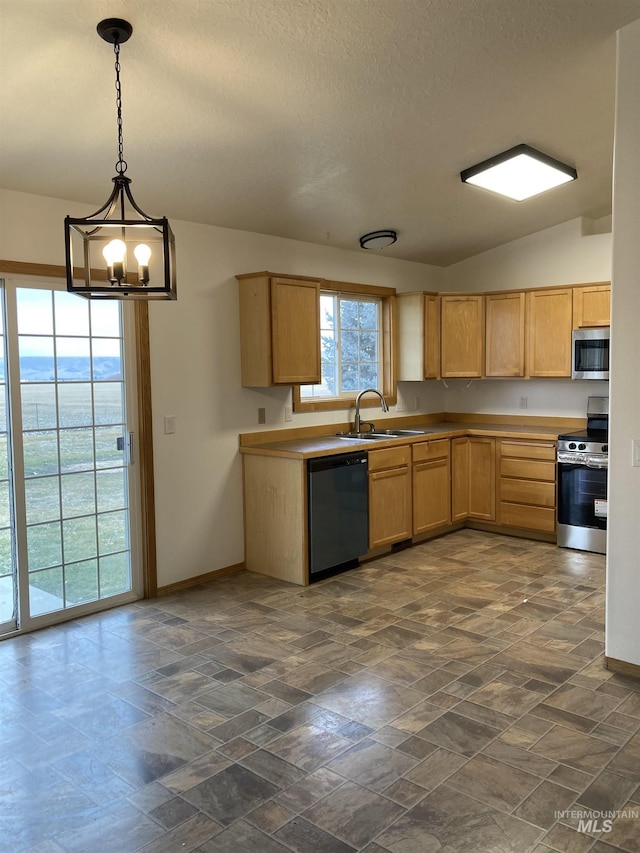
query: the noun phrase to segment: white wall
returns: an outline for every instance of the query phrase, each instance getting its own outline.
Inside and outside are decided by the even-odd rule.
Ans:
[[[609,383],[604,381],[578,380],[527,380],[505,379],[475,381],[468,387],[468,380],[447,380],[448,388],[444,399],[445,410],[452,413],[460,412],[497,413],[508,415],[522,416],[586,418],[588,396],[609,396]],[[525,408],[520,405],[522,396],[526,398]]]
[[[158,584],[162,586],[243,561],[241,469],[237,434],[257,430],[257,408],[266,407],[267,428],[284,428],[284,407],[291,397],[288,389],[249,390],[240,386],[238,297],[236,274],[263,270],[394,287],[400,290],[439,289],[443,270],[356,250],[352,252],[256,234],[172,220],[177,245],[178,299],[177,303],[150,303],[150,322],[158,561]],[[66,214],[85,216],[96,208],[0,189],[0,258],[25,262],[63,264],[63,219]],[[410,386],[420,386],[420,411],[441,411],[442,397],[440,386],[424,392],[421,383],[404,383],[400,393],[407,409],[414,411],[415,397]],[[349,412],[295,415],[288,427],[348,420]],[[175,415],[175,435],[164,435],[163,416]]]
[[[611,274],[611,238],[610,227],[603,233],[598,232],[609,225],[608,219],[594,222],[588,219],[578,218],[503,245],[448,267],[445,271],[448,291],[479,291],[509,289],[526,289],[558,285],[610,280]],[[516,216],[518,203],[513,202]],[[500,198],[497,203],[505,203]]]
[[[638,374],[640,362],[640,339],[638,319],[640,315],[640,159],[640,102],[638,98],[638,81],[640,77],[640,20],[618,32],[618,50],[614,171],[614,211],[612,326],[612,371],[610,404],[612,441],[610,460],[607,583],[606,654],[610,657],[640,665],[640,468],[632,467],[632,440],[640,438],[640,384]]]

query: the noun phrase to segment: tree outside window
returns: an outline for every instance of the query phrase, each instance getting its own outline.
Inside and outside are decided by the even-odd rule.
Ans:
[[[301,399],[328,398],[353,395],[366,388],[375,388],[381,390],[381,302],[379,298],[323,292],[320,298],[320,318],[322,381],[319,385],[302,385],[300,389]]]

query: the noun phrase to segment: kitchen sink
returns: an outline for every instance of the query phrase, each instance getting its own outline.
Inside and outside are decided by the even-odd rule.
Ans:
[[[418,429],[414,430],[410,429],[388,429],[384,430],[376,430],[376,434],[394,437],[410,436],[428,434],[431,430]]]
[[[342,432],[336,433],[336,436],[343,439],[360,440],[388,440],[394,438],[411,437],[425,434],[429,434],[433,430],[416,429],[418,430],[404,429],[395,429],[377,430],[373,431],[359,432]]]
[[[370,432],[340,432],[335,434],[338,438],[350,440],[387,440],[392,437],[388,434],[368,431]]]

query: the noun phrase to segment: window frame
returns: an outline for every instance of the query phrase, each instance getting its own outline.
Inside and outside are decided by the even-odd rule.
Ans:
[[[381,349],[380,367],[382,376],[382,391],[388,404],[393,406],[397,401],[397,391],[396,372],[397,368],[396,335],[397,319],[395,301],[396,288],[391,288],[337,281],[320,280],[320,291],[333,292],[348,296],[373,296],[380,300]],[[293,412],[318,412],[353,408],[358,393],[337,397],[325,398],[301,397],[300,386],[296,385],[292,389]],[[379,406],[379,400],[372,398],[363,398],[362,406]]]

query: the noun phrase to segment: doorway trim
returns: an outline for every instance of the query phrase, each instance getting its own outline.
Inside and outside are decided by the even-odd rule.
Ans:
[[[153,453],[151,376],[148,303],[141,301],[134,301],[135,366],[138,392],[137,399],[139,438],[139,470],[142,572],[144,598],[154,598],[158,596],[157,579],[156,526],[155,511],[155,497]],[[0,275],[7,274],[65,279],[66,275],[64,266],[4,260],[0,260]]]

